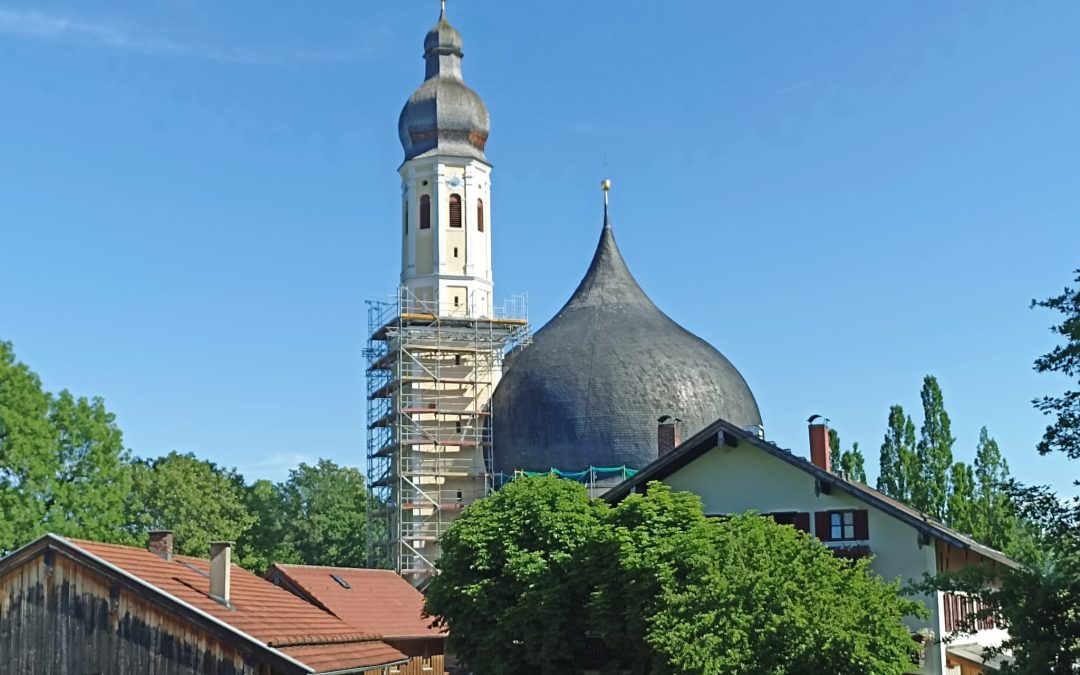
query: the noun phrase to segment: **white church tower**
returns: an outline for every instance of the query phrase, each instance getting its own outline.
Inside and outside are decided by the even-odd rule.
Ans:
[[[369,509],[369,566],[389,566],[420,587],[432,577],[439,554],[438,540],[466,505],[486,495],[501,478],[492,471],[491,443],[494,421],[490,403],[507,351],[529,339],[523,300],[506,307],[493,306],[492,296],[490,167],[484,153],[490,126],[486,105],[461,79],[462,43],[460,34],[447,22],[445,7],[424,41],[425,79],[401,111],[398,130],[406,159],[399,169],[402,180],[402,257],[399,289],[391,302],[369,302],[368,381],[368,484],[379,508]]]
[[[484,101],[462,81],[462,41],[460,33],[447,22],[444,6],[438,22],[425,38],[426,79],[405,104],[399,120],[399,136],[405,152],[405,161],[399,170],[402,178],[402,264],[401,283],[423,308],[443,316],[484,317],[492,315],[491,221],[490,168],[484,153],[491,122]]]

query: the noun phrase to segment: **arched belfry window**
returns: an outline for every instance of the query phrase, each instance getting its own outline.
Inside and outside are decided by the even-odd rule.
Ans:
[[[431,225],[431,200],[430,196],[425,194],[420,197],[420,223],[419,227],[421,230],[426,229],[430,229]]]
[[[485,220],[484,203],[482,199],[477,199],[477,228],[479,232],[483,232],[485,227]]]
[[[454,228],[462,228],[462,201],[460,195],[456,194],[451,194],[449,198],[449,227]]]

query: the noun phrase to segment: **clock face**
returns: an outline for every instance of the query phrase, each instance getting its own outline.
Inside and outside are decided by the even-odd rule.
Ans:
[[[452,189],[456,189],[460,188],[463,182],[460,176],[456,175],[453,175],[448,178],[446,182],[447,186]]]

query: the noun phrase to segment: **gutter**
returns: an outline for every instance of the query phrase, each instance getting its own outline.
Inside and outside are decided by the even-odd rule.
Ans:
[[[369,666],[358,668],[321,672],[316,675],[351,675],[351,674],[368,672],[379,669],[400,665],[404,665],[409,663],[409,659],[404,659],[374,666]]]

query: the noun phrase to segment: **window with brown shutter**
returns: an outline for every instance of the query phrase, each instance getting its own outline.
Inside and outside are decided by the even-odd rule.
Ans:
[[[865,541],[869,539],[868,522],[868,513],[864,510],[835,510],[837,511],[819,512],[815,513],[815,533],[821,541]]]
[[[806,512],[802,512],[795,514],[794,523],[793,522],[795,529],[806,533],[810,533],[810,514]]]
[[[484,232],[485,224],[484,203],[482,199],[477,199],[477,228],[479,232]]]
[[[460,195],[452,194],[449,199],[449,227],[454,228],[462,228],[462,207]]]
[[[430,229],[431,225],[431,199],[429,195],[422,195],[420,199],[420,223],[419,227],[421,230],[426,229]]]

